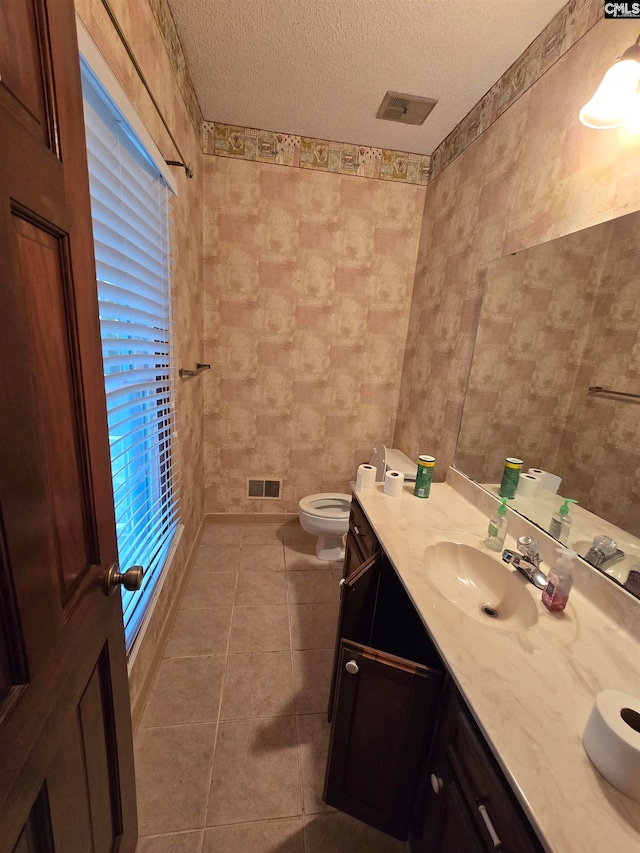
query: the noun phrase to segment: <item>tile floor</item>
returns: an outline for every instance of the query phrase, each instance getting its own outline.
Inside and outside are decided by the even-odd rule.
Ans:
[[[321,562],[315,556],[315,541],[296,524],[276,526],[209,525],[204,530],[189,580],[135,739],[135,748],[140,838],[136,853],[402,853],[404,845],[327,806],[321,799],[329,731],[326,709],[337,617],[340,564]]]

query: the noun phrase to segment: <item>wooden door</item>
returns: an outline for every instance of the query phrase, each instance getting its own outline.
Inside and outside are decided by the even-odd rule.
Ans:
[[[0,7],[0,396],[0,841],[0,851],[57,851],[61,853],[133,851],[137,839],[131,727],[120,595],[106,596],[103,585],[106,567],[117,558],[100,345],[79,67],[73,0],[2,0]]]
[[[409,819],[425,751],[431,740],[436,716],[442,673],[380,651],[343,639],[341,643],[334,709],[324,794],[326,803],[402,840],[408,837]]]

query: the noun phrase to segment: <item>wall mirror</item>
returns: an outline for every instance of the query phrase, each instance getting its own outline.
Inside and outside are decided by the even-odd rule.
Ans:
[[[523,472],[536,467],[562,478],[556,494],[544,487],[533,497],[518,495],[508,504],[546,531],[563,498],[571,497],[579,502],[570,512],[572,522],[567,544],[584,557],[598,534],[614,538],[617,548],[603,559],[591,552],[590,561],[640,599],[640,211],[536,246],[489,263],[454,466],[497,495],[506,456],[523,459]]]

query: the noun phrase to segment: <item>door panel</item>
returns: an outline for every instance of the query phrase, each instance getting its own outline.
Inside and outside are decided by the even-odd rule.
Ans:
[[[117,556],[80,81],[73,2],[69,0],[9,0],[0,4],[0,137],[3,141],[0,175],[0,394],[3,404],[0,422],[0,787],[0,851],[132,851],[136,842],[136,817],[131,725],[120,595],[106,596],[103,589],[104,572]]]
[[[55,564],[60,584],[62,602],[66,601],[73,583],[96,561],[95,532],[89,521],[90,511],[85,505],[85,499],[92,494],[83,465],[82,438],[84,424],[78,424],[81,396],[73,365],[77,345],[74,339],[75,313],[65,240],[26,220],[13,214],[19,268],[18,274],[23,290],[29,327],[33,369],[37,376],[48,376],[40,392],[38,417],[41,434],[41,444],[45,451],[47,500],[52,509],[55,534]]]
[[[340,654],[333,719],[325,785],[325,799],[327,803],[397,838],[407,839],[409,818],[424,749],[430,740],[436,716],[442,673],[358,644],[342,640]]]
[[[342,638],[368,644],[371,634],[376,601],[378,584],[382,563],[385,558],[379,553],[362,563],[346,577],[340,587],[340,606],[336,634],[336,639],[328,706],[328,723],[332,720],[340,653],[340,643]],[[347,564],[347,557],[350,552],[348,545],[344,563]]]
[[[14,849],[14,853],[54,853],[54,847],[51,826],[47,790],[43,787],[40,791],[31,810]]]
[[[38,138],[46,145],[55,150],[55,132],[51,102],[53,93],[46,10],[44,4],[38,0],[3,0],[0,10],[0,65],[3,86],[0,90],[0,103],[12,112],[25,126],[34,137]]]

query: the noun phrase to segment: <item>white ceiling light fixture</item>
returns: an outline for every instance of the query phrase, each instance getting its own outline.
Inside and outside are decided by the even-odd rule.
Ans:
[[[605,74],[597,90],[591,99],[581,110],[579,114],[580,122],[587,127],[595,129],[609,129],[621,127],[634,118],[633,113],[640,109],[640,100],[638,96],[638,86],[640,82],[640,35],[635,44],[628,48],[609,70]]]

